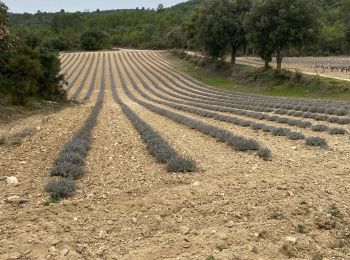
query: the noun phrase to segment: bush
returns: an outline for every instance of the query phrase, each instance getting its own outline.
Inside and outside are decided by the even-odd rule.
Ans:
[[[84,175],[84,169],[82,166],[74,164],[70,162],[64,161],[58,161],[57,164],[55,164],[51,172],[51,176],[58,176],[71,179],[74,180],[79,178]]]
[[[255,151],[259,150],[260,146],[258,142],[252,139],[248,139],[241,137],[230,137],[232,138],[228,139],[228,143],[232,144],[233,145],[235,150],[240,151],[248,151],[250,150]]]
[[[251,124],[251,128],[254,130],[260,130],[264,128],[265,126],[265,125],[260,123],[256,123],[252,125]]]
[[[327,142],[322,138],[318,137],[308,137],[307,139],[306,137],[306,141],[305,139],[307,145],[312,146],[317,146],[322,147],[327,146]]]
[[[305,139],[305,137],[302,133],[298,132],[291,132],[288,134],[288,138],[291,140],[301,140]]]
[[[347,131],[345,129],[339,128],[330,128],[328,132],[331,134],[336,135],[343,135],[347,134]]]
[[[76,153],[81,155],[82,156],[86,156],[87,152],[89,148],[89,143],[86,141],[80,138],[73,138],[71,141],[66,144],[62,153]]]
[[[57,164],[61,164],[59,163],[65,162],[80,166],[84,166],[85,164],[84,159],[81,154],[74,152],[66,152],[59,157],[57,162],[55,163]]]
[[[52,180],[49,180],[46,184],[44,188],[46,192],[48,192],[51,196],[51,198],[57,200],[62,198],[66,198],[72,196],[75,189],[75,186],[74,181],[67,179],[56,179]]]
[[[278,136],[287,136],[290,132],[290,130],[289,129],[278,127],[280,128],[275,128],[272,132],[273,135]]]
[[[311,127],[312,130],[317,132],[321,132],[326,131],[329,129],[328,126],[322,125],[315,125]]]
[[[260,148],[257,153],[259,156],[260,157],[264,159],[265,160],[267,160],[271,158],[272,157],[272,153],[270,149],[266,148]]]
[[[196,164],[194,160],[187,158],[176,156],[178,157],[173,158],[168,162],[167,166],[167,170],[170,172],[180,172],[184,173],[197,171],[196,170]]]
[[[90,50],[90,51],[94,50],[98,50],[107,49],[108,48],[110,44],[108,36],[104,32],[98,31],[88,31],[81,35],[80,41],[81,43],[81,48],[84,50]]]

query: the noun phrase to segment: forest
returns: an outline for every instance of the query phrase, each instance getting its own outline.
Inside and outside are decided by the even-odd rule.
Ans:
[[[57,13],[47,13],[39,11],[35,14],[10,14],[9,19],[12,30],[19,35],[26,35],[29,43],[34,46],[43,42],[59,50],[96,49],[108,48],[112,46],[119,47],[127,47],[143,49],[163,49],[177,47],[176,39],[184,37],[181,28],[191,16],[194,10],[198,8],[203,0],[192,0],[174,6],[170,8],[164,8],[161,3],[156,10],[152,9],[138,8],[131,10],[121,10],[101,11],[66,13],[63,9]],[[350,19],[346,14],[350,12],[350,0],[322,0],[313,2],[319,13],[321,28],[317,42],[304,48],[304,55],[340,55],[349,53],[350,29]]]

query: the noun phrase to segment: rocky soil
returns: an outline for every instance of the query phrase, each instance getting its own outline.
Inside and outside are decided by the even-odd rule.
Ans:
[[[71,106],[52,114],[45,121],[38,114],[0,126],[0,133],[16,134],[26,128],[36,129],[32,133],[22,136],[19,141],[0,145],[0,259],[316,259],[350,259],[350,208],[350,135],[339,136],[302,130],[309,135],[313,134],[325,138],[330,147],[322,148],[307,147],[302,141],[292,141],[288,139],[183,112],[151,102],[140,95],[133,87],[125,72],[138,62],[124,53],[136,51],[123,50],[119,52],[107,52],[99,64],[97,75],[93,82],[93,69],[89,72],[86,83],[77,98],[80,104]],[[86,160],[86,174],[78,182],[78,188],[73,197],[52,204],[43,186],[50,177],[50,170],[63,146],[77,130],[83,126],[96,101],[102,77],[106,78],[103,108],[93,132],[93,143]],[[125,103],[182,154],[193,158],[198,164],[198,171],[190,174],[180,174],[168,173],[164,165],[157,163],[147,150],[139,135],[112,97],[108,58],[115,54],[119,63],[124,65],[119,76],[113,60],[112,69],[116,81],[117,93]],[[170,110],[257,140],[270,148],[274,154],[271,160],[264,161],[253,153],[239,152],[216,140],[150,111],[131,100],[122,89],[120,76],[124,77],[131,93],[140,99]],[[167,62],[161,52],[143,51],[144,57],[150,62],[160,67],[165,66]],[[80,75],[72,75],[78,78],[68,95],[74,93],[87,70],[87,65]],[[77,73],[84,62],[77,61],[67,73]],[[92,82],[94,88],[91,99],[83,101],[84,96]],[[141,78],[156,90],[144,74]],[[135,77],[136,84],[142,89],[141,81]],[[155,77],[147,73],[155,81],[161,84]],[[102,61],[107,69],[102,72]],[[156,98],[151,92],[144,90],[149,95]],[[169,79],[162,78],[171,85]],[[349,125],[343,127],[350,131]]]

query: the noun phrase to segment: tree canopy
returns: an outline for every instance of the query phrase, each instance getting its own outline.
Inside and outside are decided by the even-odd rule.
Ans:
[[[71,13],[64,11],[52,13],[39,12],[35,14],[9,14],[10,29],[18,35],[29,34],[37,35],[41,42],[51,43],[56,48],[60,50],[75,50],[81,48],[81,37],[85,32],[96,31],[103,32],[108,38],[109,46],[138,48],[143,49],[158,49],[173,48],[179,46],[179,42],[173,36],[179,37],[179,27],[181,27],[185,46],[194,49],[203,48],[195,34],[195,25],[193,21],[197,20],[199,13],[199,7],[205,5],[205,0],[191,0],[166,9],[160,5],[160,11],[149,9],[119,10],[87,12],[79,12]],[[302,2],[314,5],[311,14],[316,10],[320,9],[319,19],[321,27],[318,37],[319,41],[314,44],[305,45],[302,50],[305,55],[336,55],[350,53],[350,46],[346,41],[347,37],[349,15],[346,8],[350,0],[319,0],[315,3],[311,0]],[[231,28],[236,36],[245,34],[235,33],[242,19],[241,15],[236,15],[239,10],[221,10],[225,13],[236,12],[227,20],[218,17],[223,23],[232,24]],[[237,6],[245,7],[251,1],[239,0],[231,0],[227,2],[235,2]],[[251,53],[254,48],[250,41],[244,44],[245,50],[248,45]],[[253,5],[267,0],[251,0]],[[228,44],[227,51],[232,51],[232,44]],[[215,16],[222,5],[218,5],[218,10],[211,14]],[[241,42],[238,36],[231,39]],[[213,4],[216,0],[206,1]]]
[[[296,0],[264,0],[256,3],[249,15],[247,21],[247,31],[249,32],[250,38],[257,50],[260,56],[265,62],[269,62],[274,52],[276,54],[277,66],[280,70],[284,52],[290,49],[307,45],[317,38],[319,30],[319,23],[318,23],[316,6],[312,1]]]
[[[224,57],[227,51],[231,51],[231,60],[232,64],[235,64],[236,55],[238,48],[246,42],[244,23],[245,16],[249,12],[251,5],[249,0],[246,1],[242,0],[209,0],[211,1],[206,1],[198,11],[194,13],[190,22],[194,23],[194,25],[187,24],[187,29],[192,37],[196,37],[199,46],[201,46],[212,58],[219,58]]]
[[[31,35],[17,35],[10,33],[7,29],[7,7],[0,1],[0,24],[1,28],[0,47],[0,97],[6,97],[9,103],[21,104],[25,104],[28,98],[32,97],[47,98],[62,98],[64,94],[62,90],[62,84],[63,76],[59,75],[60,67],[60,61],[58,57],[58,53],[51,49],[41,45],[41,39],[35,36],[29,37]]]

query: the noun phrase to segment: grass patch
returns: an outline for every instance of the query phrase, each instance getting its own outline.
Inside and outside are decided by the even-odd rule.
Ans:
[[[267,70],[247,65],[236,64],[235,68],[232,70],[227,66],[219,66],[208,61],[200,63],[194,62],[192,58],[190,63],[187,59],[180,60],[176,55],[168,55],[177,66],[179,70],[184,72],[190,75],[196,79],[208,85],[221,89],[260,95],[279,96],[309,98],[350,100],[350,84],[349,82],[317,76],[307,75],[300,72],[295,72],[284,70],[279,71],[271,69]],[[197,64],[205,64],[200,66]]]

